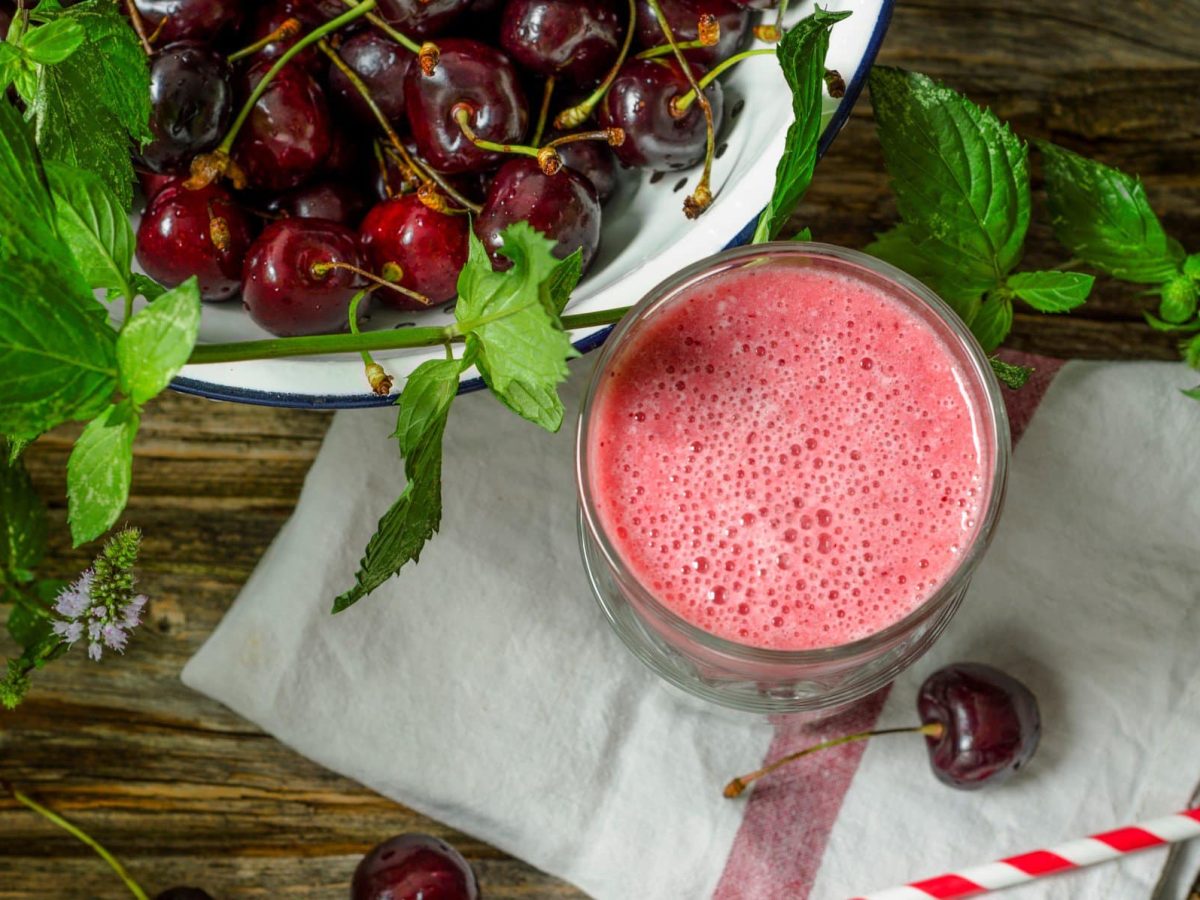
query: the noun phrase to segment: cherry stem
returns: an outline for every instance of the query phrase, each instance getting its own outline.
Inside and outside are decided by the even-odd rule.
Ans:
[[[637,18],[636,0],[629,0],[629,21],[621,51],[609,72],[599,86],[582,102],[559,113],[554,122],[556,128],[560,130],[568,130],[576,127],[591,116],[595,108],[607,93],[625,62],[632,44]]]
[[[430,168],[411,154],[401,145],[392,149],[400,158],[424,183],[426,187],[436,187],[456,202],[464,209],[476,214],[482,211],[482,207],[468,199],[458,191],[439,173]],[[448,214],[453,214],[454,211],[430,206]],[[429,202],[422,196],[422,202],[429,206]]]
[[[378,0],[362,0],[358,5],[342,15],[330,20],[302,37],[284,52],[267,71],[246,100],[226,135],[214,152],[228,156],[238,135],[254,107],[277,75],[292,59],[309,46],[319,41],[327,35],[364,16],[376,7]]]
[[[538,148],[530,146],[495,142],[480,138],[471,127],[470,122],[472,111],[468,104],[458,103],[451,110],[452,116],[459,126],[463,133],[472,144],[480,149],[498,153],[514,154],[537,157],[539,153]]]
[[[323,39],[318,42],[318,48],[329,58],[331,62],[347,79],[368,107],[387,137],[389,141],[394,147],[403,149],[403,145],[397,133],[374,99],[369,89],[358,74],[351,68],[329,44],[327,40]]]
[[[675,57],[699,102],[705,118],[706,136],[706,146],[703,171],[695,190],[684,200],[684,213],[690,219],[695,219],[704,212],[712,202],[711,182],[712,164],[715,151],[715,125],[711,104],[699,86],[687,60],[677,43],[669,23],[659,4],[659,0],[647,0],[656,18],[667,43],[672,47]],[[675,102],[672,101],[671,113],[679,117],[686,113],[686,108],[677,111]]]
[[[663,44],[652,48],[642,51],[636,55],[635,59],[651,59],[673,54],[674,50],[670,44]],[[702,49],[711,46],[700,40],[693,40],[691,41],[679,42],[677,45],[680,50]]]
[[[148,895],[132,877],[117,858],[109,852],[105,847],[76,825],[29,797],[4,780],[0,784],[15,800],[70,834],[89,847],[109,865],[137,900],[149,900]]]
[[[272,43],[285,40],[298,34],[302,28],[302,24],[299,19],[292,17],[285,20],[278,28],[259,40],[228,55],[227,60],[231,63],[258,53]]]
[[[776,22],[772,25],[759,25],[755,27],[754,34],[758,39],[768,43],[777,43],[782,39],[783,33],[782,23],[789,4],[788,0],[781,0],[776,16]]]
[[[745,59],[758,56],[776,55],[776,50],[772,48],[762,48],[743,51],[724,60],[699,79],[698,84],[700,90],[705,89],[722,74]],[[672,110],[678,116],[683,116],[700,95],[694,87],[688,93],[677,98],[672,103]]]
[[[145,21],[136,5],[135,0],[125,0],[125,5],[134,29],[143,48],[147,56],[153,56],[154,50],[151,41],[147,34],[145,26]]]
[[[188,364],[197,365],[351,352],[380,351],[444,345],[465,340],[465,334],[475,326],[470,322],[439,327],[419,327],[350,334],[322,335],[220,344],[197,345],[193,350]],[[580,329],[617,323],[632,307],[562,316],[561,323],[564,330]]]
[[[419,56],[423,48],[410,38],[390,25],[378,15],[372,13],[367,16],[368,21],[390,38]],[[343,0],[344,4],[352,9],[361,6],[361,0]]]
[[[624,143],[626,135],[624,129],[617,127],[564,135],[547,143],[544,148],[554,148],[581,141],[593,140],[606,142],[611,146],[619,146]]]
[[[366,270],[348,263],[334,261],[316,262],[311,267],[311,271],[314,277],[323,278],[332,270],[342,270],[351,272],[379,286],[393,290],[419,302],[426,306],[431,306],[432,302],[429,297],[408,289],[398,284],[378,276]]]
[[[555,76],[549,76],[545,82],[542,101],[537,122],[531,143],[535,146],[540,145],[547,124],[550,105],[556,84]]]
[[[855,733],[826,741],[785,756],[751,773],[733,779],[725,787],[723,793],[726,798],[735,798],[741,795],[748,786],[762,777],[796,760],[824,750],[874,737],[895,734],[920,734],[930,737],[938,738],[944,733],[944,726],[939,723],[930,723],[923,725]]]
[[[390,393],[393,386],[393,380],[383,367],[375,361],[369,351],[363,349],[360,354],[364,364],[367,380],[374,394],[381,396],[386,396]],[[360,331],[358,323],[358,310],[361,303],[367,296],[369,291],[365,290],[359,292],[352,298],[348,312],[350,333],[354,335],[359,335]]]

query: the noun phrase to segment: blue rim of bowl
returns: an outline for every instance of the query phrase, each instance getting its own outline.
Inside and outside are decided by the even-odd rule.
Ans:
[[[280,408],[317,409],[361,409],[394,405],[395,399],[372,394],[332,395],[313,395],[263,391],[218,385],[190,378],[175,378],[170,385],[177,392],[209,399]],[[822,135],[818,148],[818,159],[822,158],[848,120],[875,60],[890,23],[895,0],[883,0],[870,40],[858,68],[848,84],[843,98]],[[599,347],[611,331],[611,325],[576,341],[574,345],[580,353],[585,354]],[[760,217],[756,215],[723,249],[741,246],[751,239]],[[459,394],[477,391],[486,387],[481,377],[461,382]]]

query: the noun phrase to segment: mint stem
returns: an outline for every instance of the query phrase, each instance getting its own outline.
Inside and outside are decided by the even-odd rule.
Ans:
[[[350,10],[308,33],[285,51],[264,75],[246,100],[226,135],[215,152],[228,155],[231,151],[238,134],[258,101],[266,91],[272,81],[287,63],[307,47],[317,42],[326,35],[335,31],[373,11],[377,5],[377,0],[364,0]]]
[[[352,334],[323,335],[219,344],[197,345],[187,364],[196,365],[350,352],[354,353],[444,345],[448,342],[464,340],[455,324],[443,327],[421,327]],[[561,323],[565,331],[616,323],[629,311],[629,307],[561,317]]]
[[[149,900],[148,895],[130,875],[118,859],[111,854],[106,848],[79,827],[26,795],[7,782],[2,782],[3,787],[20,803],[70,834],[89,847],[109,865],[137,900]]]

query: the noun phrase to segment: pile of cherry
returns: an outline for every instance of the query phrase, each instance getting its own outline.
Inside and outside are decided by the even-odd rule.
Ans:
[[[692,84],[671,51],[639,59],[640,50],[664,45],[663,33],[647,0],[638,0],[632,24],[627,0],[380,0],[375,13],[329,35],[326,44],[307,46],[279,71],[243,122],[227,155],[233,164],[211,183],[189,176],[196,160],[220,149],[246,100],[265,73],[296,40],[356,5],[340,0],[137,0],[142,30],[151,43],[152,140],[135,159],[148,201],[137,236],[137,259],[149,275],[170,287],[196,275],[205,301],[242,300],[254,322],[280,336],[345,331],[353,296],[374,283],[370,298],[400,309],[419,309],[453,299],[472,226],[499,268],[508,262],[497,254],[503,229],[522,219],[555,241],[560,259],[581,247],[585,268],[594,258],[601,236],[601,207],[616,187],[620,168],[680,169],[698,165],[710,151],[704,114],[694,94],[682,111],[672,103],[688,94]],[[660,0],[659,5],[685,51],[694,79],[737,52],[751,39],[753,10],[778,6],[778,0]],[[555,132],[556,115],[582,102],[607,82],[609,87],[584,119]],[[532,153],[569,133],[597,137],[556,145],[553,166]],[[717,128],[722,124],[722,89],[716,80],[704,88]],[[398,32],[423,53],[414,53],[393,39]],[[622,48],[631,27],[634,47],[623,58]]]

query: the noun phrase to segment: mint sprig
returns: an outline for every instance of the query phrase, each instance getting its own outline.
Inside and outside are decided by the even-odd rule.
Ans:
[[[78,546],[102,535],[115,523],[126,505],[132,478],[133,446],[141,417],[132,403],[127,401],[109,406],[87,425],[72,449],[67,466],[68,518],[74,543]]]
[[[59,235],[68,246],[90,287],[132,299],[137,293],[131,282],[135,237],[127,212],[111,189],[96,174],[52,161],[45,164],[45,171],[50,186],[56,213],[55,219]]]
[[[1094,277],[1083,273],[1050,270],[1046,271],[1024,272],[1009,276],[1006,281],[1006,288],[1037,311],[1047,313],[1058,313],[1067,312],[1083,304],[1089,296],[1095,281]]]
[[[785,34],[777,49],[777,59],[791,90],[794,119],[786,135],[784,152],[777,167],[773,196],[760,216],[752,241],[758,243],[777,239],[809,187],[816,164],[819,142],[824,123],[823,107],[825,62],[831,29],[838,22],[850,15],[850,11],[830,12],[817,8],[812,15],[799,22]]]

